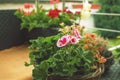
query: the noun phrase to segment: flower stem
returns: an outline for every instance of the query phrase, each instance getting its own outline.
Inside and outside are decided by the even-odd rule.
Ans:
[[[39,1],[37,0],[35,0],[35,5],[38,12],[38,9]]]
[[[62,8],[64,11],[65,7],[65,0],[62,0]]]

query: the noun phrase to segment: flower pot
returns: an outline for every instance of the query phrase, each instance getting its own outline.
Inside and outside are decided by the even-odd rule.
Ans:
[[[58,32],[59,31],[55,28],[43,28],[42,31],[42,36],[46,37],[49,36],[56,35]]]
[[[20,45],[24,43],[25,39],[23,35],[23,32],[19,29],[20,27],[20,20],[14,15],[15,9],[10,9],[12,10],[6,9],[4,10],[0,10],[0,50],[1,50],[13,47],[14,46]]]
[[[106,58],[107,60],[107,62],[105,64],[105,72],[109,70],[111,66],[114,62],[114,56],[111,52],[111,56],[110,56]]]
[[[114,56],[112,52],[110,51],[105,51],[105,54],[108,54],[103,56],[108,60],[105,62],[105,69],[104,73],[108,72],[110,68],[114,62]]]
[[[83,8],[83,4],[74,4],[71,6],[75,9],[82,9]],[[101,7],[101,5],[99,4],[92,4],[91,7],[91,9],[100,9]]]
[[[26,30],[28,29],[23,29],[24,34],[26,41],[28,41],[32,39],[35,39],[39,37],[44,37],[51,36],[57,34],[57,30],[56,30],[52,28],[35,28],[30,31]]]
[[[100,64],[98,68],[95,72],[89,74],[82,77],[80,80],[100,80],[101,76],[104,72],[104,64]]]
[[[28,40],[39,38],[37,37],[42,36],[42,29],[40,28],[35,28],[30,31],[27,30],[29,29],[23,29],[23,31],[25,38],[26,41],[30,41]]]
[[[55,76],[51,76],[47,79],[50,80],[100,80],[102,73],[103,75],[104,69],[104,64],[100,64],[98,68],[95,72],[90,73],[83,76],[77,75],[75,75],[71,77],[65,77]]]

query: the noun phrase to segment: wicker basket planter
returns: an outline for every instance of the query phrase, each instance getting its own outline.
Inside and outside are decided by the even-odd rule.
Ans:
[[[30,63],[26,63],[26,67],[31,65],[35,68],[32,71],[32,75],[34,80],[100,80],[101,76],[104,72],[104,64],[106,61],[106,60],[96,49],[97,49],[102,46],[103,49],[104,45],[100,44],[99,45],[101,46],[97,46],[96,42],[93,44],[98,47],[94,47],[86,48],[86,46],[84,46],[86,43],[86,39],[92,40],[92,37],[88,38],[94,34],[86,34],[89,35],[84,37],[84,35],[83,33],[83,38],[81,38],[80,39],[81,40],[77,42],[76,41],[80,38],[74,38],[75,39],[71,38],[74,37],[77,35],[80,37],[79,32],[79,31],[77,33],[77,30],[79,30],[81,31],[81,35],[82,33],[83,27],[79,26],[75,25],[77,26],[71,25],[73,26],[67,26],[62,29],[61,33],[57,33],[59,34],[57,35],[46,37],[40,37],[37,39],[29,41],[31,42],[31,46],[30,44],[29,48],[31,51],[29,55],[30,59]],[[97,41],[97,42],[102,43],[100,42],[104,43],[104,41]],[[101,40],[105,40],[100,38],[98,38],[97,36],[95,37],[99,39]],[[63,31],[67,29],[69,30],[66,32]],[[100,58],[99,55],[98,57],[95,55],[98,55],[100,54]],[[73,41],[76,42],[74,45]],[[76,31],[74,31],[74,29],[76,30]],[[98,40],[96,39],[95,38],[93,39]],[[91,41],[94,42],[94,41],[95,40]],[[64,43],[66,44],[61,44]],[[95,49],[91,49],[92,48],[93,48]],[[73,30],[74,32],[73,34]],[[95,36],[95,34],[93,35]]]
[[[107,60],[107,62],[105,64],[105,72],[107,72],[110,68],[114,62],[114,56],[111,52],[111,56],[106,58]]]
[[[36,39],[38,37],[42,35],[42,29],[41,28],[38,28],[34,29],[30,31],[26,30],[28,29],[23,29],[24,37],[25,35],[25,40],[28,41],[32,39]]]
[[[112,65],[113,63],[114,65],[114,56],[112,52],[110,51],[105,51],[104,54],[106,54],[105,57],[107,60],[105,64],[105,72],[104,70],[105,73],[109,71],[109,70]]]
[[[20,20],[14,16],[14,12],[17,10],[14,9],[10,9],[12,10],[0,10],[0,38],[1,36],[0,41],[0,50],[6,49],[14,46],[23,44],[25,41],[24,35],[22,31],[20,29]]]
[[[100,80],[101,76],[104,72],[104,64],[100,64],[98,68],[95,72],[82,76],[78,75],[75,75],[71,77],[63,77],[55,76],[51,76],[47,79],[50,80]]]

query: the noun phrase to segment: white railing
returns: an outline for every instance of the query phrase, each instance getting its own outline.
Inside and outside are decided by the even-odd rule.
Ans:
[[[91,13],[91,15],[102,15],[105,16],[103,15],[114,16],[120,16],[120,14],[114,13]],[[120,30],[107,29],[99,28],[91,28],[89,29],[94,29],[103,31],[107,31],[111,32],[120,33]],[[112,51],[119,48],[120,48],[120,45],[119,45],[112,47],[107,50]]]
[[[120,16],[120,14],[114,13],[90,13],[93,15],[103,15],[114,16]]]

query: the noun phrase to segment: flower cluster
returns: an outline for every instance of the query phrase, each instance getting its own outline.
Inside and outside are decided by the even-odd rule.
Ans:
[[[84,29],[84,27],[78,26],[68,26],[59,30],[65,34],[65,35],[62,36],[57,42],[57,46],[60,47],[67,46],[65,45],[72,44],[77,44],[81,45],[84,49],[85,50],[92,51],[93,55],[97,60],[99,63],[105,63],[106,61],[106,60],[102,54],[101,56],[101,52],[105,50],[107,50],[108,46],[108,41],[94,33],[90,33],[83,31]]]
[[[78,31],[79,30],[74,30],[74,35],[76,36],[69,35],[65,35],[60,38],[57,42],[57,46],[60,47],[66,46],[68,44],[77,44],[79,41],[81,37],[81,36]]]
[[[33,4],[25,3],[23,8],[19,8],[15,13],[15,14],[21,21],[21,29],[26,28],[30,31],[31,30],[35,28],[41,28],[39,27],[43,28],[54,27],[60,28],[62,26],[59,24],[64,23],[66,25],[70,25],[74,24],[76,19],[80,16],[80,13],[79,12],[73,13],[69,10],[67,9],[61,10],[57,8],[57,5],[55,5],[54,9],[45,9],[41,6],[39,6],[36,8]],[[57,3],[56,1],[55,3]]]
[[[59,17],[59,13],[61,11],[57,9],[52,10],[52,8],[49,12],[48,16],[51,18],[56,18],[54,17],[58,18]]]
[[[105,63],[106,61],[105,57],[104,57],[99,54],[94,54],[94,57],[97,58],[99,63]]]
[[[24,14],[22,15],[28,16],[36,12],[34,5],[30,3],[25,3],[23,7],[18,9],[19,12],[22,13]]]

